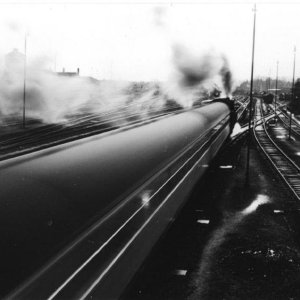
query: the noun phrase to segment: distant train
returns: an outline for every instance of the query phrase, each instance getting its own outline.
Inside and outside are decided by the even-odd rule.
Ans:
[[[178,113],[138,126],[90,137],[0,162],[0,192],[1,245],[0,296],[9,299],[82,299],[86,298],[103,299],[111,299],[118,298],[161,235],[170,224],[187,199],[195,184],[204,173],[212,160],[229,135],[235,121],[232,102],[228,99],[218,99],[218,101],[200,108]]]

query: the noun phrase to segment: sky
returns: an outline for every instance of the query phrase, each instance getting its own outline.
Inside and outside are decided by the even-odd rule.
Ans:
[[[101,79],[134,80],[167,80],[172,72],[174,45],[182,45],[197,55],[215,52],[227,56],[235,81],[250,79],[253,23],[253,2],[243,1],[115,1],[106,2],[102,1],[4,1],[0,0],[0,66],[3,66],[3,56],[15,48],[24,53],[24,38],[27,34],[27,62],[40,64],[49,69],[59,71],[64,68],[68,71],[74,71],[79,68],[82,75],[91,76]],[[279,61],[279,77],[287,79],[292,78],[294,44],[300,52],[300,1],[256,1],[257,11],[254,77],[276,76],[276,62]],[[300,58],[296,66],[296,77],[300,75]]]

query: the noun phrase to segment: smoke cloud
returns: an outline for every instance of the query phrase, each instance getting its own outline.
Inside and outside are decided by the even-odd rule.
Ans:
[[[210,91],[217,89],[222,91],[226,96],[230,96],[232,85],[232,76],[227,58],[223,55],[214,50],[204,51],[194,51],[178,42],[167,42],[170,44],[172,69],[169,80],[165,82],[147,83],[139,83],[99,80],[93,78],[78,76],[74,74],[60,74],[47,70],[46,66],[51,64],[48,57],[40,57],[26,64],[26,89],[25,93],[26,103],[26,116],[48,123],[65,122],[70,116],[82,113],[96,113],[102,115],[110,111],[118,111],[120,118],[126,121],[127,117],[134,115],[138,118],[147,118],[154,111],[158,112],[165,109],[168,104],[176,102],[179,106],[187,108],[192,107],[195,102],[207,97]],[[24,79],[24,55],[17,51],[13,51],[10,57],[5,57],[5,66],[0,73],[0,122],[5,122],[6,118],[13,116],[20,118],[23,107]],[[165,34],[168,27],[166,16],[167,12],[165,7],[156,7],[153,12],[155,26]],[[19,28],[17,23],[8,23],[11,31],[18,32]]]
[[[172,57],[173,71],[168,82],[162,86],[164,91],[170,98],[173,98],[184,107],[190,107],[208,92],[216,90],[223,92],[223,96],[230,97],[231,95],[233,82],[228,60],[225,55],[215,50],[211,47],[210,43],[203,40],[201,44],[196,44],[194,39],[182,43],[177,30],[173,32],[172,20],[171,15],[171,11],[165,7],[156,7],[153,12],[154,22],[160,33],[164,35],[166,41],[168,41],[171,49]],[[195,45],[198,49],[194,49]]]
[[[99,92],[98,87],[87,79],[81,78],[70,78],[58,75],[49,71],[41,70],[31,65],[26,67],[26,87],[25,91],[26,107],[26,112],[29,117],[39,118],[46,122],[55,122],[62,121],[68,113],[70,113],[79,106],[83,104],[88,104],[95,96]],[[0,93],[0,110],[3,115],[17,115],[21,112],[23,104],[24,80],[24,76],[21,69],[15,69],[11,70],[6,70],[1,74]]]
[[[82,113],[95,113],[104,116],[109,112],[118,112],[118,120],[126,124],[126,118],[131,118],[134,114],[134,119],[146,118],[154,112],[158,112],[165,108],[166,100],[159,85],[155,83],[137,83],[103,80],[97,80],[93,78],[79,76],[74,72],[73,74],[65,73],[57,73],[44,69],[41,58],[27,65],[26,70],[26,87],[25,91],[26,109],[26,115],[30,118],[39,119],[43,122],[50,123],[65,122],[72,116]],[[24,63],[22,55],[18,52],[20,60],[14,58],[13,63],[10,63],[0,74],[0,122],[4,122],[8,117],[20,118],[23,110],[24,82]],[[115,120],[111,122],[119,122]]]
[[[232,79],[232,73],[229,67],[228,61],[226,57],[224,56],[222,56],[223,60],[223,65],[220,71],[221,79],[222,77],[223,87],[225,91],[226,95],[227,96],[229,96],[231,94],[233,82]]]
[[[183,107],[191,107],[197,101],[207,95],[207,91],[216,88],[215,79],[219,76],[222,80],[224,92],[228,95],[231,90],[231,75],[226,58],[213,52],[200,55],[195,55],[182,45],[177,44],[172,48],[173,52],[174,73],[168,82],[135,84],[129,82],[101,81],[88,77],[77,76],[76,74],[57,73],[44,69],[48,59],[40,58],[26,65],[26,116],[36,118],[47,123],[65,122],[69,116],[83,112],[103,114],[108,111],[119,111],[120,119],[124,119],[133,114],[138,118],[146,118],[154,111],[158,112],[166,108],[170,101],[176,102]],[[0,74],[0,108],[1,122],[5,121],[5,116],[13,116],[20,117],[23,106],[24,80],[24,57],[18,51]]]
[[[189,49],[179,44],[175,44],[173,47],[173,59],[175,67],[179,74],[179,83],[182,87],[191,88],[195,87],[201,89],[201,87],[210,81],[211,83],[218,80],[218,75],[221,79],[222,85],[223,90],[228,97],[231,93],[232,83],[232,76],[227,59],[224,55],[221,55],[215,51],[201,53],[200,55],[198,54],[191,53]]]

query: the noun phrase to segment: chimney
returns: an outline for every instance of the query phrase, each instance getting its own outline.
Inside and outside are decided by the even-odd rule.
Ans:
[[[77,75],[79,75],[80,71],[79,67],[78,69],[77,67]]]
[[[63,67],[62,72],[65,73],[65,68],[64,69]]]

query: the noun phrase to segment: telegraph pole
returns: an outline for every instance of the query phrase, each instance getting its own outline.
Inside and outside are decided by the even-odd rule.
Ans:
[[[294,46],[294,55],[293,72],[292,89],[292,99],[291,104],[294,103],[295,93],[294,79],[295,77],[295,69],[296,53],[296,46]],[[289,139],[291,139],[291,131],[292,121],[292,117],[291,106],[290,109],[290,114],[289,131]]]
[[[279,62],[277,61],[276,77],[275,93],[275,122],[277,119],[276,109],[277,101],[277,95],[278,79],[278,68]]]
[[[254,11],[253,28],[253,32],[252,51],[252,59],[251,72],[250,91],[249,115],[248,130],[248,142],[247,157],[246,176],[246,184],[248,184],[249,178],[249,174],[250,154],[251,134],[252,109],[253,103],[253,82],[254,62],[255,44],[255,40],[256,20],[256,3],[254,6],[253,13]]]
[[[23,128],[25,128],[26,124],[26,114],[25,116],[26,110],[26,68],[27,50],[27,34],[25,34],[24,52],[25,55],[24,60],[24,78],[23,95]]]

